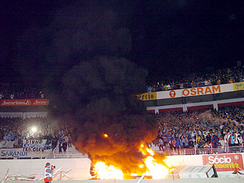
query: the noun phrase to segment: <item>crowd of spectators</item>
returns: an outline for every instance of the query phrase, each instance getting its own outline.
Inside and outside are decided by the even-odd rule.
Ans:
[[[243,82],[244,76],[244,66],[230,68],[218,70],[210,70],[203,72],[198,73],[176,74],[170,77],[164,77],[159,81],[148,81],[147,88],[147,92],[162,91],[176,89],[180,89],[196,87],[224,84],[228,83]],[[20,83],[0,83],[0,100],[3,99],[41,99],[46,97],[41,87],[31,85],[27,85]]]
[[[36,142],[40,144],[45,140],[45,145],[44,149],[50,149],[54,150],[56,148],[61,152],[66,151],[68,147],[72,147],[71,140],[71,128],[67,125],[61,125],[52,121],[47,117],[24,118],[26,119],[15,117],[17,118],[0,118],[0,140],[3,146],[9,142],[14,142],[12,148],[20,148],[24,147],[23,144],[27,144],[31,143]]]
[[[147,92],[162,91],[176,89],[180,89],[196,87],[224,84],[228,83],[243,82],[244,77],[244,66],[230,68],[218,70],[210,70],[203,72],[195,73],[189,74],[191,73],[183,74],[176,74],[170,77],[164,77],[159,81],[148,81],[147,88]],[[0,100],[3,99],[41,99],[46,97],[41,87],[31,85],[27,85],[20,83],[0,83]]]
[[[41,99],[45,98],[45,95],[41,87],[39,87],[31,85],[27,85],[20,83],[1,83],[0,86],[0,100],[3,99]]]
[[[176,74],[170,78],[166,77],[162,78],[161,81],[151,81],[147,84],[147,88],[148,92],[158,91],[162,91],[176,89],[182,89],[187,88],[200,87],[214,85],[224,84],[228,83],[243,82],[244,77],[244,66],[242,67],[238,67],[230,68],[219,70],[210,70],[203,72],[199,73],[195,73],[189,74],[191,73],[183,74]]]
[[[196,109],[185,112],[174,110],[176,111],[168,111],[159,113],[154,116],[158,120],[159,129],[156,140],[153,142],[155,146],[158,146],[160,150],[165,151],[171,150],[176,152],[180,149],[196,149],[203,148],[208,149],[209,154],[211,148],[222,148],[223,152],[230,152],[231,147],[244,147],[244,105],[232,106],[228,106],[220,107],[218,111],[211,109]],[[72,147],[71,140],[71,136],[72,130],[71,126],[58,124],[47,117],[36,117],[34,118],[0,118],[0,141],[6,144],[10,141],[14,142],[13,148],[23,147],[23,144],[35,140],[40,141],[45,140],[46,146],[53,150],[57,148],[59,152],[66,151],[68,147]],[[34,128],[37,131],[33,131]]]
[[[224,152],[228,152],[230,146],[244,146],[244,108],[243,104],[238,106],[228,106],[222,107],[217,111],[210,109],[192,110],[187,112],[177,111],[169,111],[156,114],[155,117],[158,121],[159,126],[158,137],[153,143],[158,146],[160,150],[170,150],[198,148],[220,148],[224,149]],[[66,151],[67,147],[71,146],[71,128],[67,126],[61,126],[48,118],[38,117],[34,118],[0,118],[0,141],[4,141],[5,144],[10,141],[14,142],[14,147],[22,147],[24,142],[34,140],[39,140],[46,139],[46,145],[53,150],[58,147],[59,152]],[[197,87],[238,82],[243,82],[244,71],[244,67],[235,67],[237,68],[226,69],[195,74],[179,75],[170,79],[166,78],[154,85],[149,85],[148,92]],[[0,84],[0,99],[32,99],[45,98],[44,92],[38,87],[20,84]],[[36,133],[30,129],[35,126],[37,129]]]
[[[229,152],[231,146],[239,147],[243,148],[244,144],[244,108],[243,104],[238,106],[230,106],[222,107],[217,111],[210,109],[193,110],[188,112],[176,111],[171,111],[163,112],[155,116],[158,121],[159,125],[158,138],[154,141],[154,145],[158,145],[160,150],[175,150],[191,148],[197,149],[200,148],[207,148],[210,154],[210,149],[216,149],[222,148],[222,152]]]

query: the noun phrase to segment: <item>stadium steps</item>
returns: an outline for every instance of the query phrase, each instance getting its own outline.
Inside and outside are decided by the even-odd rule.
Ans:
[[[85,158],[89,157],[85,154],[85,155],[81,153],[73,146],[70,148],[68,148],[66,152],[61,152],[60,154],[57,147],[54,151],[55,152],[51,152],[46,158],[47,159],[65,159],[69,158],[67,159],[72,158]]]
[[[149,147],[156,152],[159,152],[160,151],[158,146],[152,145]]]
[[[0,148],[3,148],[4,141],[0,141]]]
[[[8,141],[6,144],[5,141],[0,141],[0,148],[13,148],[15,142],[13,141]]]

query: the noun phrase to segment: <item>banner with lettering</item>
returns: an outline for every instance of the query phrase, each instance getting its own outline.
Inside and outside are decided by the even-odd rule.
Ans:
[[[136,95],[137,99],[145,101],[143,100],[157,100],[156,96],[156,92],[147,92],[149,93],[145,93],[138,95]]]
[[[34,148],[30,150],[26,148],[12,148],[10,149],[0,149],[0,159],[15,158],[19,159],[20,158],[45,158],[51,153],[51,149],[46,150],[42,150],[37,148]]]
[[[233,83],[234,91],[237,91],[244,90],[244,82],[239,82],[241,83]]]
[[[239,168],[244,169],[243,165],[243,161],[242,154],[213,154],[209,155],[204,155],[202,156],[203,160],[203,165],[210,164],[210,165],[214,165],[217,171],[233,171],[237,169],[235,168],[241,167]]]
[[[49,104],[49,100],[47,99],[5,99],[7,100],[3,99],[5,100],[0,100],[0,106],[2,107],[6,107],[23,106],[47,106]]]
[[[164,91],[160,91],[155,94],[157,94],[156,98],[158,99],[156,100],[164,99],[177,98],[182,97],[199,96],[213,94],[223,93],[228,92],[232,92],[234,91],[233,87],[233,83],[230,84],[216,85],[201,87],[192,88],[182,89],[172,90]]]

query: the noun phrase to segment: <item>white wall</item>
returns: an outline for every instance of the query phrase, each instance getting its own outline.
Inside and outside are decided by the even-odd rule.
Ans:
[[[182,166],[186,165],[195,166],[199,166],[203,165],[202,156],[203,155],[186,155],[182,156],[176,155],[178,156],[167,156],[165,160],[164,161],[167,165],[171,167],[171,166],[175,167],[173,166]]]
[[[90,172],[90,160],[87,158],[80,158],[78,159],[28,159],[22,160],[24,159],[10,160],[0,160],[0,179],[1,181],[4,177],[7,171],[8,168],[9,170],[9,175],[19,174],[26,175],[37,175],[37,177],[42,177],[44,170],[44,169],[46,162],[50,162],[51,164],[56,166],[56,170],[62,167],[65,172],[67,170],[71,168],[73,169],[67,174],[72,177],[73,177],[73,180],[82,180],[87,179],[91,177]]]
[[[74,180],[86,180],[90,178],[91,177],[90,172],[90,159],[83,157],[85,158],[69,159],[27,159],[5,160],[0,160],[0,180],[2,180],[8,168],[9,168],[9,174],[11,175],[16,174],[20,174],[27,175],[34,174],[43,175],[43,172],[46,162],[50,162],[52,164],[56,166],[56,169],[63,168],[63,170],[67,170],[71,168],[72,168],[72,170],[69,174],[73,179]],[[186,155],[184,156],[167,156],[165,160],[164,160],[166,164],[170,167],[174,167],[182,165],[196,166],[200,166],[203,165],[203,160],[202,155]],[[244,159],[244,153],[241,153],[242,159],[243,161]],[[232,172],[225,172],[231,175]],[[216,154],[212,156],[221,156]],[[224,155],[227,156],[227,154]],[[244,178],[243,181],[244,183]]]
[[[140,182],[143,183],[197,183],[219,183],[242,183],[244,182],[244,178],[213,178],[209,179],[205,178],[200,179],[192,178],[190,179],[165,179],[157,180],[145,179]],[[137,183],[138,181],[138,179],[130,179],[126,180],[81,180],[61,181],[52,181],[52,183]],[[21,181],[21,183],[30,183],[30,181]],[[35,181],[35,183],[43,183],[43,181]],[[13,181],[6,181],[6,183],[13,183]]]

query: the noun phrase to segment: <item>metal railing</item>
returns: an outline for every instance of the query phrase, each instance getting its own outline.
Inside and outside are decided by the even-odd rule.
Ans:
[[[228,148],[228,151],[225,150],[225,148],[206,148],[178,148],[170,149],[156,150],[156,152],[162,153],[166,155],[166,156],[179,155],[195,155],[212,154],[216,154],[233,153],[243,153],[244,151],[244,146],[232,146]]]

